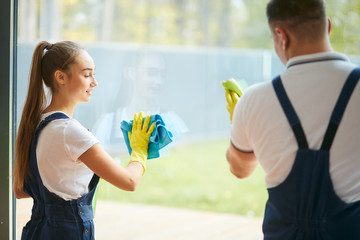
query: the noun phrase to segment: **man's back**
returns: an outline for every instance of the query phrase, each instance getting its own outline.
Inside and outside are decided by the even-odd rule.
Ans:
[[[251,87],[241,100],[234,112],[233,129],[231,138],[234,146],[241,150],[253,150],[257,158],[267,174],[266,179],[267,187],[274,187],[281,183],[287,177],[294,162],[295,154],[298,149],[295,138],[270,82]],[[323,139],[331,114],[347,76],[355,66],[346,61],[346,57],[342,55],[333,53],[323,53],[321,54],[309,55],[292,59],[288,63],[288,68],[281,76],[286,91],[303,127],[310,149],[319,149]],[[358,108],[360,101],[360,84],[358,84],[350,100],[330,151],[330,170],[335,192],[346,202],[352,202],[360,199],[360,177],[357,173],[360,168],[360,162],[356,156],[360,156],[360,112]]]
[[[360,112],[358,108],[360,101],[359,71],[350,74],[356,66],[346,62],[346,58],[340,54],[333,53],[329,38],[332,23],[326,14],[325,0],[270,0],[266,8],[266,12],[276,54],[287,69],[281,76],[271,83],[267,83],[252,87],[241,97],[232,113],[231,143],[226,154],[232,174],[240,178],[249,176],[259,162],[265,170],[269,196],[265,211],[263,230],[265,239],[360,239],[360,179],[358,172],[360,168]],[[343,100],[336,104],[345,82],[357,84],[346,89],[345,96],[349,96],[350,102]],[[340,125],[338,120],[332,122],[328,132],[327,130],[335,105],[342,107],[346,111],[334,111],[336,116],[343,116]],[[331,148],[320,147],[323,142],[332,142]]]

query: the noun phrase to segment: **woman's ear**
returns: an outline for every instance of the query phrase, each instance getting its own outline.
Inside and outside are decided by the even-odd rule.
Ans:
[[[66,74],[63,72],[59,70],[56,70],[54,74],[55,79],[56,83],[60,85],[64,85],[65,84]]]

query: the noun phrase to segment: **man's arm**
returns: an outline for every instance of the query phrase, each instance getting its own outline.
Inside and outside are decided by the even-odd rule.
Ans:
[[[250,176],[258,165],[258,161],[255,156],[254,152],[249,153],[243,152],[234,147],[232,143],[230,143],[230,145],[227,151],[226,156],[228,162],[230,166],[230,170],[236,177],[241,179]]]

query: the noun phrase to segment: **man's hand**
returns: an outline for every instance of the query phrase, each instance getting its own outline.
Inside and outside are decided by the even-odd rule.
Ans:
[[[235,109],[236,104],[240,97],[233,91],[226,89],[225,94],[226,100],[228,104],[227,107],[226,107],[230,115],[230,121],[232,122],[234,107]]]
[[[225,90],[225,95],[227,103],[228,103],[227,108],[228,111],[230,115],[230,120],[232,123],[233,112],[237,102],[241,96],[242,96],[243,92],[236,80],[232,78],[226,81],[222,81],[222,84]]]

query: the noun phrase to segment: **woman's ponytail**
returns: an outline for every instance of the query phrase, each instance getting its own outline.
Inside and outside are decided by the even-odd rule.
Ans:
[[[49,42],[43,41],[36,46],[33,54],[28,91],[19,127],[15,145],[15,157],[14,180],[19,189],[23,189],[23,188],[27,173],[29,173],[29,156],[32,140],[36,127],[40,120],[41,113],[46,106],[46,97],[43,85],[41,70],[41,64],[45,49],[49,46]]]
[[[77,56],[84,48],[74,42],[68,41],[64,41],[51,44],[45,41],[41,41],[36,47],[33,54],[31,69],[30,74],[30,79],[27,96],[23,110],[15,145],[15,158],[14,179],[15,183],[14,186],[18,187],[18,190],[22,190],[25,182],[27,174],[29,174],[29,157],[32,140],[37,126],[40,120],[42,111],[47,107],[46,94],[45,96],[44,83],[49,89],[53,95],[58,90],[55,82],[54,75],[55,71],[60,70],[65,72],[69,71],[70,66],[75,62]]]

